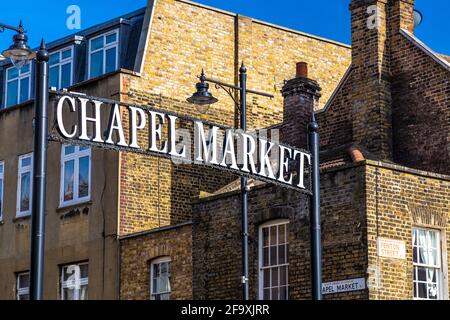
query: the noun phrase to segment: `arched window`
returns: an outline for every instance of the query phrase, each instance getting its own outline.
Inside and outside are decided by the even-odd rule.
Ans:
[[[170,274],[171,266],[171,261],[170,257],[163,257],[152,260],[150,267],[150,300],[170,300],[171,287],[170,282],[171,272]]]
[[[275,220],[262,224],[259,229],[259,299],[264,300],[287,300],[289,287],[288,278],[288,229],[289,220],[283,219],[281,220]]]

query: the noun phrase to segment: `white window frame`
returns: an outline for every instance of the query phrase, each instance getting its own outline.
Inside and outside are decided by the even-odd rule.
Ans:
[[[30,286],[21,288],[19,285],[20,283],[20,277],[23,276],[28,275],[28,277],[30,276],[29,272],[22,272],[16,274],[16,300],[20,300],[19,297],[23,295],[28,295],[30,294],[29,289],[29,287]]]
[[[118,68],[119,54],[119,29],[115,29],[94,37],[89,40],[88,61],[88,78],[90,79],[94,78],[91,75],[91,55],[99,51],[103,51],[103,59],[102,74],[95,76],[97,77],[105,74],[106,68],[106,50],[116,47],[116,53],[115,70],[119,69]],[[100,37],[104,37],[104,43],[103,47],[95,50],[91,50],[92,48],[92,42]],[[106,44],[106,37],[115,33],[116,35],[116,41],[108,44]]]
[[[61,146],[60,181],[60,207],[64,207],[78,204],[90,201],[92,188],[91,183],[92,179],[91,175],[92,171],[92,153],[90,148],[80,151],[80,146],[73,145],[75,149],[74,153],[65,156],[65,147],[72,145],[62,144]],[[73,200],[64,201],[64,177],[65,163],[70,160],[74,160],[74,181]],[[89,157],[88,190],[88,195],[79,199],[79,159],[87,156]]]
[[[274,226],[286,225],[286,245],[289,245],[288,238],[288,234],[289,228],[288,228],[290,221],[287,219],[279,219],[275,220],[272,220],[260,225],[258,233],[258,280],[259,288],[258,292],[259,296],[259,300],[264,300],[264,270],[273,268],[278,267],[287,266],[287,279],[286,284],[288,288],[287,299],[288,301],[289,297],[288,295],[289,293],[289,251],[287,252],[286,257],[286,263],[279,265],[272,265],[265,267],[263,265],[263,229]],[[277,232],[277,239],[278,237],[278,230]]]
[[[54,67],[58,67],[59,73],[58,85],[57,90],[63,89],[61,85],[62,77],[62,67],[67,64],[69,63],[71,64],[70,71],[70,82],[69,86],[73,85],[74,57],[74,46],[72,45],[50,53],[50,55],[52,55],[58,53],[59,55],[59,62],[54,64],[49,64],[49,75],[50,73],[50,69]],[[71,56],[69,58],[63,59],[62,58],[62,52],[68,50],[72,51],[71,52]]]
[[[13,66],[6,69],[5,78],[5,98],[4,107],[7,108],[15,106],[13,105],[7,105],[8,99],[8,83],[17,80],[18,82],[18,100],[16,104],[15,105],[22,103],[31,99],[31,88],[32,84],[31,82],[32,66],[31,62],[27,62],[24,66],[29,65],[29,71],[23,74],[22,75],[21,70],[18,70],[18,75],[17,77],[12,79],[8,79],[8,71],[17,67]],[[28,77],[29,79],[28,98],[24,101],[20,102],[21,83],[21,79],[22,80]]]
[[[60,281],[61,285],[60,288],[61,300],[66,300],[64,296],[64,289],[68,288],[71,289],[73,285],[70,281],[64,281],[64,272],[65,268],[70,267],[68,266],[75,265],[81,267],[81,266],[86,265],[88,266],[88,277],[84,278],[80,278],[79,285],[82,286],[88,286],[89,289],[89,263],[87,262],[83,262],[81,263],[75,263],[62,266],[61,265],[61,270]],[[80,291],[82,290],[75,290],[74,293],[74,300],[80,300]]]
[[[422,264],[413,260],[413,271],[415,274],[418,267],[429,269],[433,269],[437,270],[437,295],[437,299],[422,298],[414,296],[414,287],[413,290],[413,300],[444,300],[444,288],[446,287],[444,283],[444,269],[442,251],[442,231],[437,229],[433,229],[422,227],[413,227],[413,233],[417,230],[419,231],[432,232],[436,234],[437,252],[437,265],[432,265]],[[415,286],[419,283],[423,283],[423,281],[414,281],[414,273],[413,275],[413,286]],[[412,246],[412,251],[416,250],[413,241]],[[416,279],[419,278],[416,273]],[[416,292],[418,292],[418,288],[416,287]],[[428,280],[426,283],[429,284]]]
[[[155,300],[154,297],[156,295],[168,294],[169,295],[169,299],[170,301],[170,296],[172,292],[171,283],[171,268],[170,266],[169,281],[169,291],[165,292],[153,292],[153,278],[154,274],[153,273],[154,265],[162,264],[163,263],[167,263],[171,264],[171,258],[168,256],[163,257],[157,258],[151,261],[150,268],[150,300]]]
[[[3,221],[3,214],[4,196],[5,191],[4,188],[4,178],[5,168],[4,161],[0,161],[0,166],[2,169],[0,172],[0,185],[2,192],[0,195],[0,222]]]
[[[22,155],[19,157],[18,166],[18,177],[17,190],[16,217],[26,217],[31,215],[31,211],[33,196],[33,153],[27,153],[29,154]],[[26,172],[30,172],[30,183],[29,210],[25,211],[20,211],[21,191],[21,175],[24,173],[28,173]],[[22,160],[29,157],[30,159],[30,165],[22,168],[21,164]]]

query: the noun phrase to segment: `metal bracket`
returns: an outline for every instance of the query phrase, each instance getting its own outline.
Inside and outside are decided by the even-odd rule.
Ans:
[[[20,24],[18,28],[14,27],[1,23],[0,24],[0,32],[4,32],[6,28],[7,29],[18,32],[19,33],[27,33],[27,31],[23,28],[22,23],[21,21]]]
[[[247,283],[249,279],[247,277],[243,276],[241,278],[241,283],[243,283],[243,284]]]
[[[234,93],[238,90],[233,88],[227,87],[219,83],[215,83],[215,88],[218,89],[220,88],[224,90],[231,98],[235,103],[237,108],[240,110],[240,101],[236,99],[233,93]]]

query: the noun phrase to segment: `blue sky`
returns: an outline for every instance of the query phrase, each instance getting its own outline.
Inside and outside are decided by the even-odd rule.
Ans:
[[[323,37],[350,44],[350,17],[348,9],[349,0],[322,0],[318,1],[306,0],[195,0],[201,3],[273,23]],[[68,15],[66,11],[67,7],[74,4],[79,6],[81,10],[81,28],[85,28],[145,6],[147,2],[146,0],[89,0],[69,0],[47,1],[21,0],[19,5],[12,4],[11,1],[6,1],[2,6],[2,11],[0,15],[0,22],[17,26],[19,19],[23,20],[32,46],[37,46],[42,36],[49,41],[54,40],[74,32],[66,27],[66,22]],[[424,15],[424,23],[416,29],[416,34],[435,51],[450,55],[450,0],[416,0],[416,6]],[[11,43],[12,32],[0,33],[0,51],[8,47]]]

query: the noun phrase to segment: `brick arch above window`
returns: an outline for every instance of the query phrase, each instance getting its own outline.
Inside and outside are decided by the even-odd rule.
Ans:
[[[164,244],[160,244],[150,248],[144,253],[143,254],[147,262],[150,263],[154,260],[163,257],[170,257],[172,252],[168,246]]]
[[[420,226],[428,227],[432,227],[441,229],[445,229],[447,225],[447,213],[443,212],[439,212],[432,209],[428,207],[412,205],[408,205],[411,217],[413,224]]]
[[[279,207],[275,207],[267,209],[269,210],[265,210],[260,214],[256,215],[254,222],[256,226],[259,226],[265,223],[280,219],[293,220],[294,214],[295,216],[295,209],[289,206],[281,206]]]

